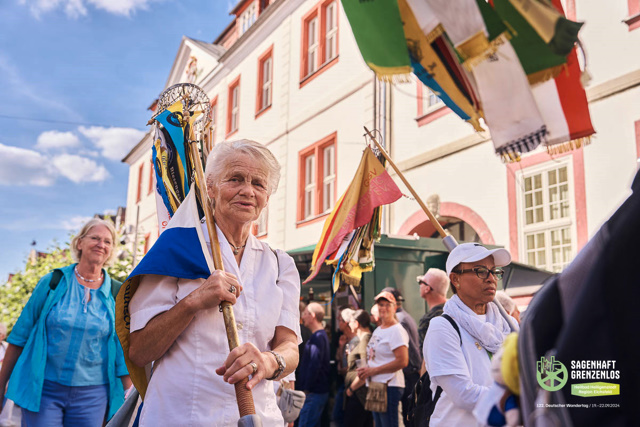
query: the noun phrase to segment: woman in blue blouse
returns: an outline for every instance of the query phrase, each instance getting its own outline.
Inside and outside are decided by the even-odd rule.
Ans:
[[[23,426],[100,426],[116,412],[124,400],[124,389],[131,385],[120,344],[115,333],[115,306],[111,278],[102,267],[114,257],[115,231],[110,222],[99,219],[91,219],[71,242],[71,250],[78,263],[60,269],[62,275],[52,279],[56,274],[48,273],[38,283],[7,340],[9,344],[0,373],[0,390],[7,390],[5,395],[23,409]]]

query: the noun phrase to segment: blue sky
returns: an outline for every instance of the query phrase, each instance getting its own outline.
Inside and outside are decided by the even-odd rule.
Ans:
[[[46,251],[55,240],[65,243],[83,221],[97,213],[113,211],[126,204],[128,169],[121,159],[144,133],[150,114],[147,108],[163,89],[183,35],[208,42],[213,41],[231,20],[229,12],[236,1],[151,0],[6,0],[0,6],[0,128],[0,284],[6,280],[8,273],[21,270],[34,239],[37,250]]]

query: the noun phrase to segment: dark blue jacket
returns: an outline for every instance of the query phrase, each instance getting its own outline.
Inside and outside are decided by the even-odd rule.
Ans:
[[[305,346],[300,365],[301,366],[297,380],[297,385],[299,389],[313,393],[325,393],[329,392],[330,347],[328,337],[323,328],[312,334]]]

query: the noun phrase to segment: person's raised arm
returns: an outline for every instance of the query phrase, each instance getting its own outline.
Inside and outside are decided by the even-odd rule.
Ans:
[[[131,333],[130,338],[129,358],[132,362],[141,367],[162,357],[188,325],[200,310],[216,307],[223,301],[227,301],[232,304],[236,304],[236,299],[242,289],[234,275],[222,271],[216,270],[204,283],[172,307],[152,318],[143,328]],[[229,291],[232,285],[236,288],[235,294]]]

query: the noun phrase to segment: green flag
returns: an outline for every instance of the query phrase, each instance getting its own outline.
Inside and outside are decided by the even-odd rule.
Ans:
[[[380,78],[384,80],[391,80],[396,76],[408,76],[412,71],[411,63],[404,34],[402,21],[400,17],[397,1],[379,0],[364,1],[358,0],[342,0],[343,6],[361,53],[366,63],[376,74]]]

